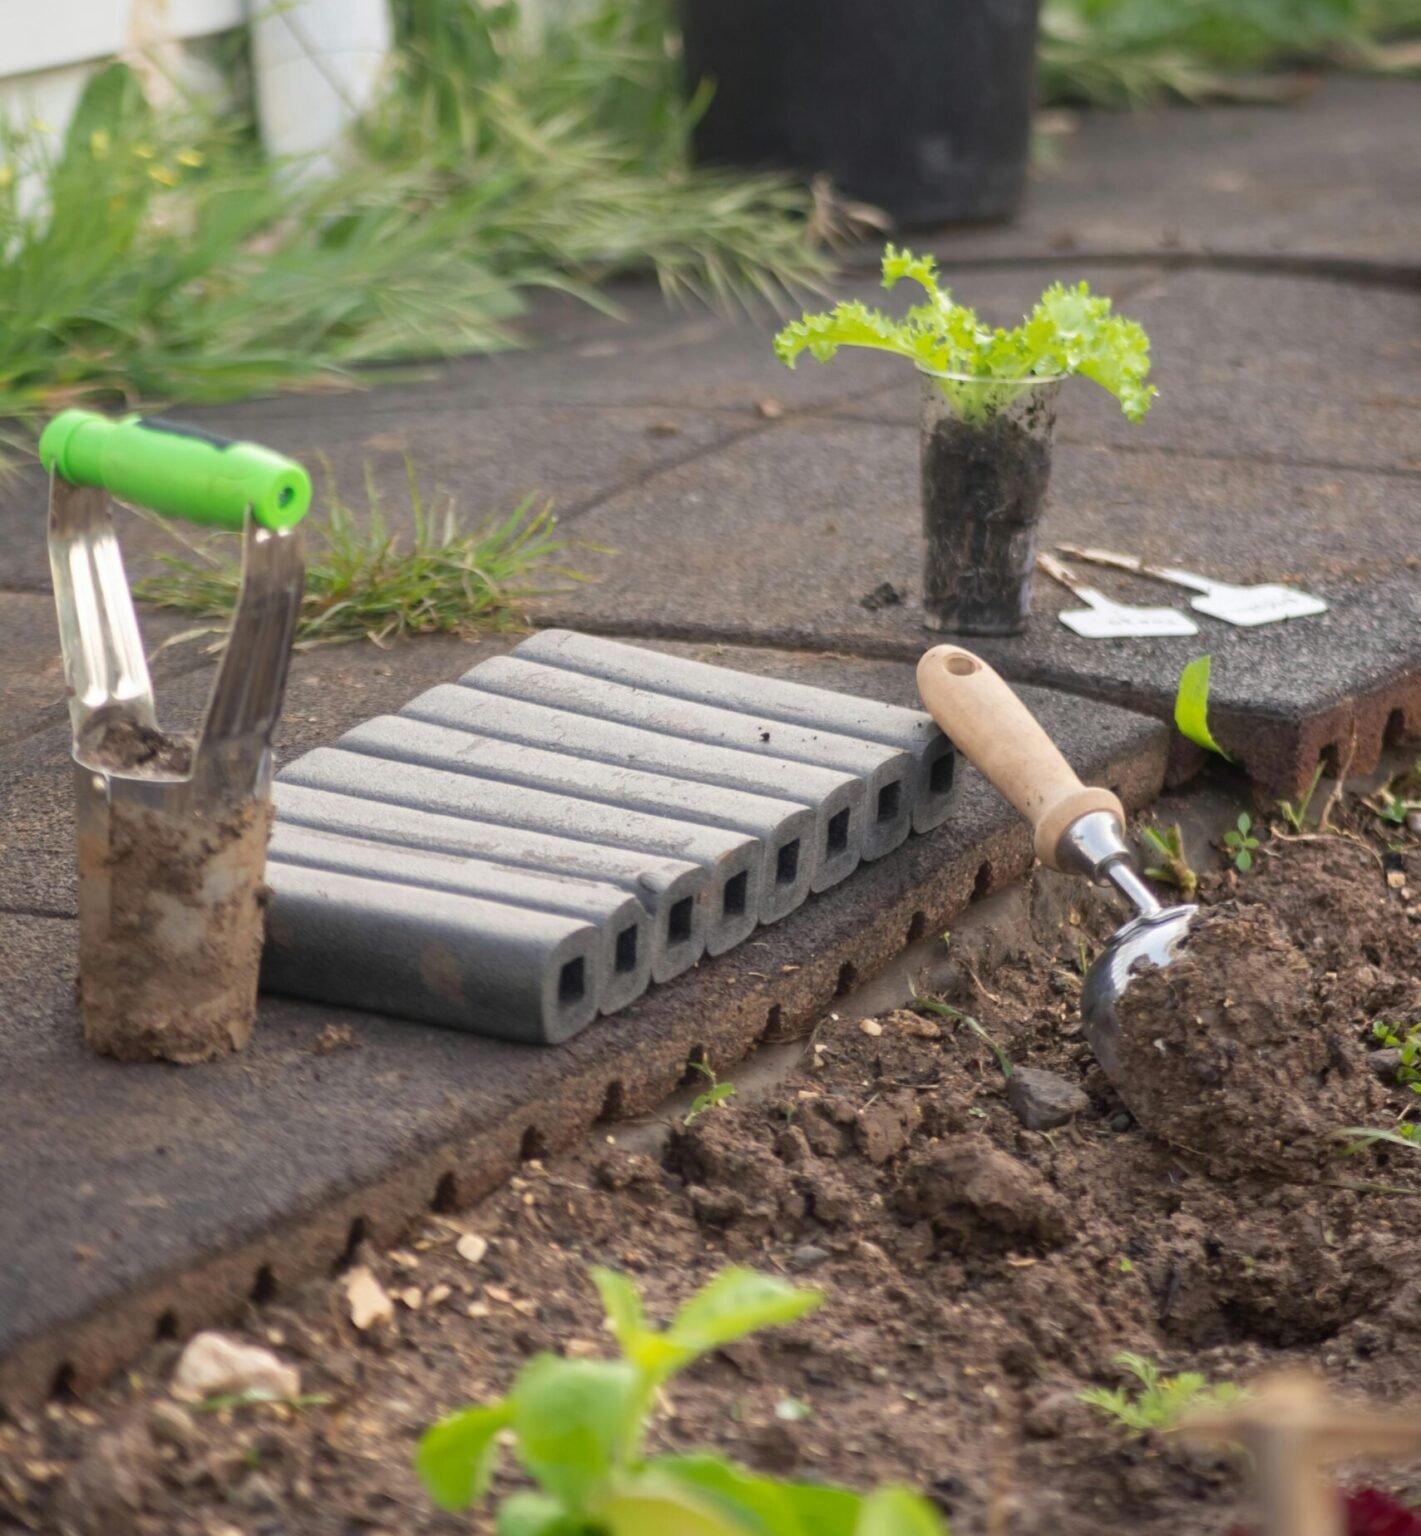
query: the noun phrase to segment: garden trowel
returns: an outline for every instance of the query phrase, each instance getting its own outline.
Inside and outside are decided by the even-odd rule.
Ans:
[[[1195,611],[1240,627],[1253,627],[1290,619],[1315,615],[1328,611],[1326,600],[1278,583],[1246,585],[1227,583],[1178,569],[1153,565],[1132,556],[1101,549],[1058,544],[1060,553],[1092,563],[1129,571],[1175,585],[1186,587],[1200,594],[1189,601]]]
[[[262,931],[272,746],[304,583],[299,523],[310,503],[310,481],[303,467],[257,444],[227,441],[183,424],[132,416],[115,421],[77,408],[54,417],[40,438],[39,455],[50,474],[49,547],[71,716],[78,827],[80,1004],[85,1038],[93,1049],[125,1059],[200,1060],[244,1045],[254,1021]],[[160,733],[152,684],[109,505],[111,497],[153,512],[242,534],[244,555],[241,591],[200,734],[192,746]]]
[[[1118,1005],[1138,964],[1165,968],[1189,930],[1197,909],[1194,905],[1161,906],[1143,878],[1125,836],[1125,813],[1119,798],[1108,789],[1084,786],[1050,738],[1006,682],[978,656],[950,644],[927,651],[917,667],[917,683],[924,705],[953,743],[1033,827],[1036,856],[1048,867],[1113,886],[1135,908],[1136,916],[1117,930],[1085,975],[1080,1006],[1085,1036],[1102,1067],[1129,1102],[1128,1085],[1120,1082]]]
[[[1045,552],[1037,554],[1036,562],[1039,569],[1069,590],[1086,604],[1085,608],[1064,610],[1058,616],[1061,622],[1076,633],[1086,638],[1181,636],[1198,634],[1198,626],[1188,615],[1176,609],[1125,604],[1109,598],[1099,591],[1082,583],[1069,568]]]

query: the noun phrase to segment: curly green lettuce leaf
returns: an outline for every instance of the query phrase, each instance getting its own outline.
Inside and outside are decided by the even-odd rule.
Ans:
[[[1145,382],[1150,369],[1149,340],[1139,323],[1114,314],[1110,298],[1092,294],[1087,284],[1053,284],[1021,324],[1010,330],[985,326],[973,310],[952,301],[950,290],[940,284],[935,259],[888,245],[882,260],[883,287],[890,290],[906,278],[922,288],[928,302],[913,306],[900,318],[893,318],[858,301],[843,302],[827,313],[807,315],[783,328],[773,341],[777,356],[790,368],[806,350],[819,362],[828,362],[842,346],[856,346],[898,354],[935,378],[944,397],[963,419],[982,420],[1005,407],[1036,382],[1077,375],[1089,378],[1117,398],[1127,419],[1141,421],[1158,391]]]

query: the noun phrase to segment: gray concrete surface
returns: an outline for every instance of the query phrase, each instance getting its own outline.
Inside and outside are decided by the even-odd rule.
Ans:
[[[909,842],[731,952],[590,1027],[557,1050],[536,1049],[342,1009],[264,996],[250,1050],[200,1070],[112,1064],[83,1051],[73,993],[76,929],[73,920],[0,913],[0,1068],[6,1133],[0,1140],[0,1188],[23,1194],[0,1202],[0,1251],[20,1259],[0,1267],[0,1403],[31,1402],[60,1378],[79,1391],[130,1357],[159,1328],[181,1332],[235,1314],[258,1284],[264,1295],[330,1269],[354,1237],[392,1238],[415,1212],[466,1204],[499,1184],[525,1158],[572,1144],[599,1118],[643,1114],[677,1085],[691,1056],[726,1067],[758,1040],[800,1035],[860,978],[874,974],[908,942],[939,931],[970,901],[1016,878],[1030,866],[1029,834],[1011,811],[975,774],[964,772],[959,811],[947,825]],[[1164,729],[1139,715],[1105,708],[1086,721],[1058,695],[1037,693],[1029,699],[1082,772],[1142,806],[1158,792],[1164,761]],[[726,661],[907,703],[914,692],[909,666],[731,652]],[[325,734],[337,734],[345,700],[326,697]]]

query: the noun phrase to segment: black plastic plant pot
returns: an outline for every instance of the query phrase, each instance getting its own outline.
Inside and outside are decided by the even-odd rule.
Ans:
[[[923,603],[928,628],[963,635],[1012,635],[1024,631],[1030,611],[1036,534],[1049,483],[1056,400],[1061,380],[983,382],[923,375],[921,455],[924,556]]]
[[[688,88],[708,79],[715,92],[695,131],[695,154],[702,163],[776,167],[829,176],[840,192],[882,208],[902,227],[1007,217],[1018,207],[1024,184],[1030,133],[1038,0],[679,0]]]

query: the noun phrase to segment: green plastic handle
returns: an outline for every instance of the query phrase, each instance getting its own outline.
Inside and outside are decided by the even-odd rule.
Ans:
[[[184,424],[133,415],[116,421],[86,410],[70,409],[53,418],[40,437],[39,454],[46,469],[73,484],[102,487],[120,499],[164,516],[239,531],[249,506],[258,525],[277,530],[294,527],[308,511],[312,493],[309,475],[301,465],[260,445],[221,438]]]

